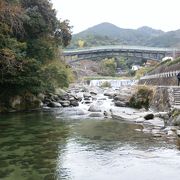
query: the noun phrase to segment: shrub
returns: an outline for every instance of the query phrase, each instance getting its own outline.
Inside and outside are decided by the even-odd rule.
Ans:
[[[148,88],[145,86],[140,86],[135,94],[130,98],[129,105],[131,107],[140,109],[141,108],[145,108],[147,111],[149,108],[150,101],[151,99],[153,94],[153,90]]]

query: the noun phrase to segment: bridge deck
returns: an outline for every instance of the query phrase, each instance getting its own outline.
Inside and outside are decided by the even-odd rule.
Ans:
[[[125,53],[127,51],[134,51],[138,52],[136,51],[143,52],[141,51],[161,52],[180,52],[180,50],[179,49],[167,48],[148,47],[142,46],[127,46],[121,45],[123,46],[107,46],[91,47],[87,48],[75,49],[64,50],[63,54],[66,56],[74,54],[78,54],[91,52],[91,53],[99,51],[123,51],[124,49]]]

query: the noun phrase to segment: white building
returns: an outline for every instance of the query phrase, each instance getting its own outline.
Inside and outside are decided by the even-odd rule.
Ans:
[[[169,60],[173,61],[175,59],[172,57],[165,57],[161,60],[164,61]]]
[[[138,65],[133,65],[131,69],[131,70],[136,71],[140,69],[142,67]]]

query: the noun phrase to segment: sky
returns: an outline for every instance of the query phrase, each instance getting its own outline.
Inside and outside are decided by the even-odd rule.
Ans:
[[[103,22],[108,22],[122,28],[126,28],[135,29],[144,26],[148,26],[156,29],[160,29],[164,31],[168,31],[180,29],[180,11],[179,13],[180,5],[180,0],[52,0],[54,7],[57,11],[57,16],[62,20],[68,19],[70,21],[70,25],[73,26],[72,33],[77,33],[95,25],[99,24]]]

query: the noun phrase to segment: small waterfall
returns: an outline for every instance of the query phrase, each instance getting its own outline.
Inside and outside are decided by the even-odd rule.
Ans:
[[[93,87],[97,87],[101,86],[104,82],[106,82],[110,83],[111,87],[114,88],[118,88],[124,86],[130,86],[135,84],[136,83],[138,82],[136,80],[132,80],[128,79],[126,80],[91,80],[90,82],[90,86]]]

